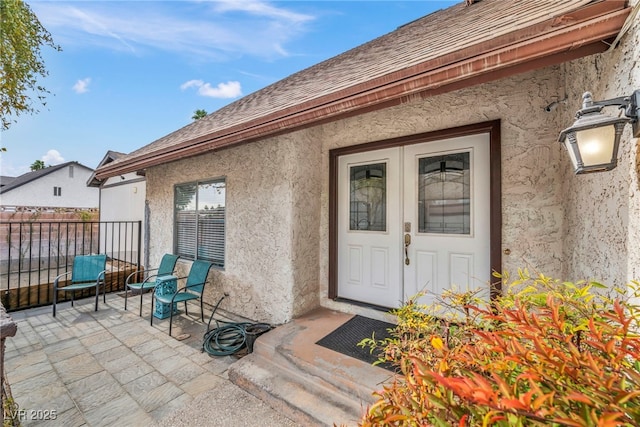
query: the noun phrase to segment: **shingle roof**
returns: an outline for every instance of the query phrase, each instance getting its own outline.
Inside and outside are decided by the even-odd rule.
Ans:
[[[92,169],[85,166],[76,161],[71,161],[64,163],[60,164],[43,168],[38,170],[26,173],[17,177],[7,185],[0,187],[0,194],[5,193],[42,177],[64,168],[70,165],[76,165],[87,169],[92,171]]]
[[[4,176],[0,176],[0,187],[5,186],[11,183],[17,177]]]
[[[126,155],[125,153],[117,152],[109,149],[96,168],[97,170],[101,166],[108,164],[117,159],[125,157]],[[96,172],[94,171],[89,178],[87,182],[87,186],[92,187],[100,187],[102,180],[99,180],[96,176]]]
[[[108,150],[96,168],[96,170],[102,166],[107,165],[115,160],[117,160],[126,156],[126,154],[118,151]],[[99,187],[103,180],[97,179],[95,170],[91,175],[87,181],[87,187]]]
[[[573,50],[573,54],[582,56],[595,52],[594,48],[579,50],[584,46],[589,46],[616,35],[628,13],[624,0],[482,0],[470,5],[463,3],[438,11],[400,27],[392,32],[290,76],[244,97],[97,170],[98,177],[109,176],[204,152],[310,124],[381,104],[427,90],[432,90],[464,80],[483,81],[475,77],[494,73],[496,79],[504,75],[497,72],[523,63]],[[531,48],[544,43],[544,52]],[[482,58],[488,52],[494,52],[494,56]],[[597,31],[594,16],[599,16]],[[562,60],[575,59],[569,55]]]

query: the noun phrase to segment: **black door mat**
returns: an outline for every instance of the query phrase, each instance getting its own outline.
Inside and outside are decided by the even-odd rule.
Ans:
[[[371,348],[358,346],[359,342],[366,338],[372,338],[372,335],[377,342],[391,336],[387,329],[396,327],[393,324],[378,320],[356,315],[339,327],[315,343],[321,346],[340,353],[366,362],[372,364],[378,359],[380,349],[375,349],[372,354]],[[386,363],[376,365],[394,372],[394,367],[390,364]]]

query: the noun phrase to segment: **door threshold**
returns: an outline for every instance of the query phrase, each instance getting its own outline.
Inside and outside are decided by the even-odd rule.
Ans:
[[[378,311],[386,312],[388,313],[395,308],[390,307],[386,307],[369,303],[366,303],[361,301],[353,300],[345,298],[337,297],[334,301],[343,303],[347,303],[353,305],[361,307],[368,308]]]

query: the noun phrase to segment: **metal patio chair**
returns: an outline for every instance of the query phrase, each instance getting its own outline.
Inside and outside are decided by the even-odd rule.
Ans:
[[[106,255],[102,254],[100,255],[83,255],[74,257],[72,270],[57,276],[54,281],[53,288],[53,317],[56,317],[56,305],[58,292],[71,292],[71,305],[74,306],[74,301],[75,291],[87,289],[95,287],[95,311],[98,311],[98,303],[100,286],[102,285],[103,291],[103,303],[106,303],[105,275],[106,271]],[[61,286],[60,282],[67,280],[68,284]],[[64,278],[71,275],[70,281]]]
[[[154,288],[151,300],[151,309],[150,324],[153,325],[154,309],[154,303],[163,305],[169,313],[170,320],[169,333],[171,337],[172,329],[172,321],[176,308],[177,303],[184,302],[185,312],[188,315],[187,306],[187,301],[192,300],[200,300],[201,315],[201,319],[204,324],[203,300],[202,296],[207,279],[208,273],[213,265],[211,262],[200,260],[195,260],[191,267],[184,286],[172,292],[159,293],[160,286]],[[176,284],[178,279],[185,279],[184,278],[173,278],[173,283]],[[165,315],[157,317],[166,318],[166,313]]]
[[[125,302],[124,307],[127,311],[127,304],[128,290],[137,291],[140,293],[140,301],[139,316],[142,316],[143,295],[146,291],[154,289],[158,282],[158,278],[173,274],[179,256],[170,254],[165,254],[162,258],[159,267],[153,269],[139,270],[131,274],[126,278],[125,285]],[[135,279],[140,280],[141,277],[143,279],[138,282],[133,282]]]

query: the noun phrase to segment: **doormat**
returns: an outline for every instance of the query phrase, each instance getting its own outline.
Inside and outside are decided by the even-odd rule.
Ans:
[[[317,340],[316,344],[351,357],[373,364],[378,359],[381,349],[377,349],[371,352],[371,348],[358,346],[359,342],[366,338],[372,338],[372,335],[377,342],[391,336],[387,329],[396,327],[393,324],[357,315],[318,341]],[[394,367],[389,362],[376,365],[388,370],[394,371]]]

